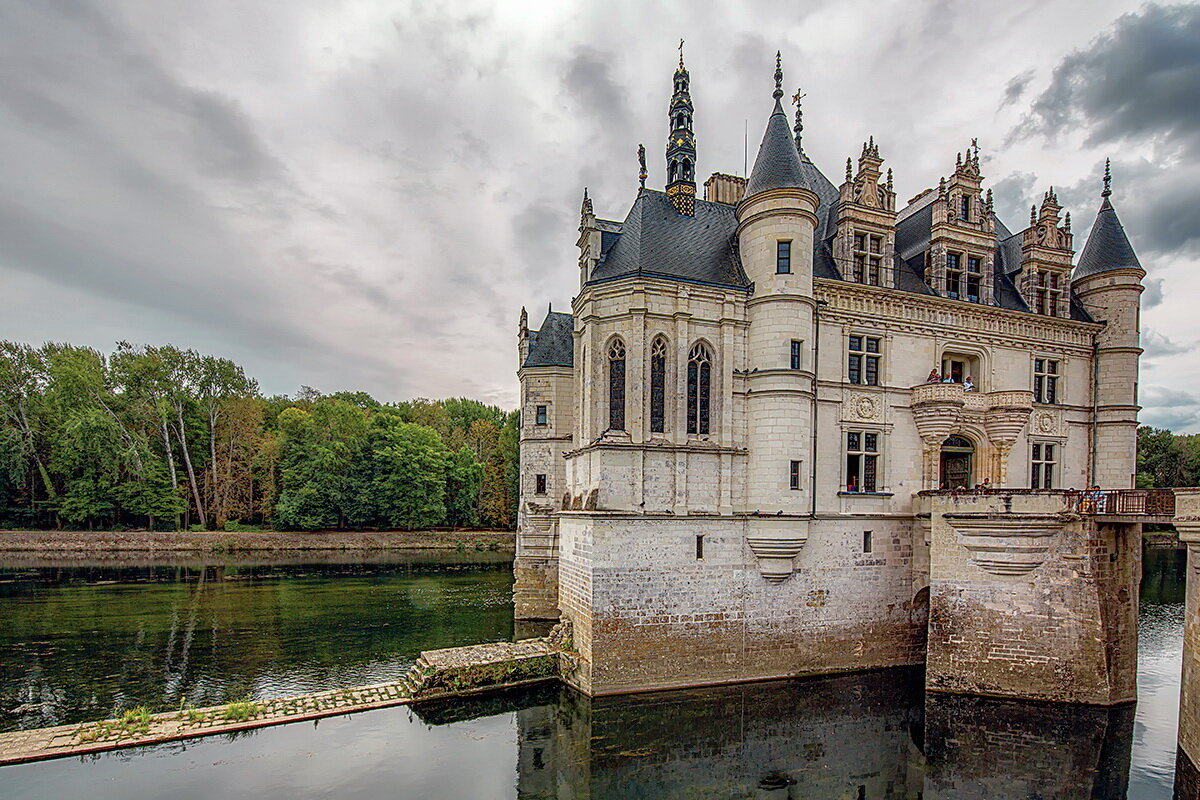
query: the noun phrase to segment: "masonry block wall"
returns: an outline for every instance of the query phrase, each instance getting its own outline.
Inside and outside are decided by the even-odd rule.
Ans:
[[[1176,489],[1176,528],[1188,548],[1187,590],[1185,608],[1185,622],[1179,732],[1180,750],[1176,797],[1185,800],[1200,798],[1200,489]],[[1181,793],[1181,787],[1186,788],[1186,793]]]
[[[1060,493],[1043,492],[1008,496],[927,495],[931,515],[930,596],[927,684],[929,690],[1108,705],[1136,699],[1136,631],[1141,552],[1139,525],[1097,525],[1090,520],[1063,516]]]
[[[733,517],[652,518],[631,513],[564,513],[560,521],[560,607],[572,623],[581,665],[567,680],[587,694],[604,694],[916,664],[922,662],[925,624],[924,598],[912,595],[912,524],[896,520],[812,522],[806,543],[794,560],[794,575],[780,583],[766,580],[746,540],[747,520]],[[864,528],[871,531],[869,552],[864,552]]]

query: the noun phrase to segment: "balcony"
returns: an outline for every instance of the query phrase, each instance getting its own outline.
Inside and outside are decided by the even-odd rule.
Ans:
[[[1145,490],[1103,490],[1071,492],[1068,500],[1070,511],[1092,517],[1103,522],[1113,522],[1172,523],[1176,511],[1175,494],[1172,489],[1149,489]]]

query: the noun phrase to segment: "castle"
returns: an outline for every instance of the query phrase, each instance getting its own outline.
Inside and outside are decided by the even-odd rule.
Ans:
[[[1134,699],[1141,524],[1138,517],[1084,514],[1088,488],[1130,489],[1135,475],[1140,296],[1145,274],[1112,207],[1107,167],[1097,220],[1077,260],[1071,226],[1053,190],[1044,193],[1026,228],[1014,232],[996,217],[975,144],[956,157],[953,172],[900,208],[878,143],[869,140],[836,187],[803,151],[800,108],[789,125],[777,57],[773,107],[749,178],[714,173],[698,197],[690,77],[681,57],[670,102],[665,192],[641,186],[623,222],[598,218],[585,190],[579,230],[579,291],[568,314],[550,311],[537,331],[520,319],[521,469],[515,600],[518,618],[562,619],[578,657],[566,679],[584,693],[599,694],[921,664],[931,689],[1110,705]]]

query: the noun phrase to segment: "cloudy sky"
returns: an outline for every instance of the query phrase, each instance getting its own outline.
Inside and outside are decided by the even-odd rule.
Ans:
[[[1200,6],[1090,0],[1086,5],[1051,0],[896,2],[793,0],[778,3],[518,2],[229,1],[13,0],[0,6],[0,338],[68,341],[110,350],[117,340],[193,347],[241,362],[267,392],[365,390],[384,400],[462,395],[514,406],[516,320],[523,303],[536,326],[550,303],[565,311],[577,286],[575,239],[581,190],[588,185],[599,215],[622,219],[637,188],[636,144],[648,147],[651,186],[662,186],[667,104],[680,37],[692,76],[700,172],[742,172],[747,127],[752,159],[770,108],[774,53],[782,49],[788,89],[804,88],[807,151],[834,181],[869,134],[880,144],[903,200],[936,183],[974,136],[980,139],[985,177],[1010,228],[1023,225],[1030,206],[1050,184],[1073,215],[1080,249],[1095,213],[1104,156],[1113,157],[1114,202],[1149,276],[1144,308],[1143,421],[1180,430],[1200,430],[1200,332],[1187,308],[1200,297]]]

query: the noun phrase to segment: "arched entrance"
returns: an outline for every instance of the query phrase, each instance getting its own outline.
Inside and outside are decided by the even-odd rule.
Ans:
[[[952,435],[944,441],[941,449],[940,468],[940,488],[952,490],[970,488],[972,484],[973,457],[975,448],[970,440],[962,436]]]

